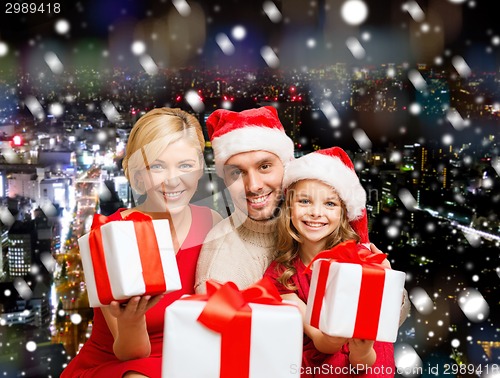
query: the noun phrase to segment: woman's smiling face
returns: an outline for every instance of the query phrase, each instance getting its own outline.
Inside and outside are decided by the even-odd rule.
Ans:
[[[203,170],[200,151],[187,141],[182,139],[168,145],[156,159],[150,162],[148,161],[146,168],[137,173],[138,180],[142,180],[147,195],[147,199],[144,203],[144,208],[150,211],[163,211],[168,210],[172,214],[179,212],[188,205],[195,192]]]

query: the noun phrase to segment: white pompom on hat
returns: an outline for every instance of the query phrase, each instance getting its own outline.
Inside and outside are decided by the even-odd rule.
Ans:
[[[245,152],[262,150],[273,153],[279,157],[283,164],[285,164],[294,158],[294,145],[292,140],[287,136],[278,116],[276,109],[270,105],[258,108],[245,110],[240,112],[236,112],[223,109],[219,109],[215,111],[208,117],[206,122],[209,137],[213,147],[216,171],[219,176],[223,178],[223,167],[227,160],[234,155]]]
[[[354,165],[345,151],[339,147],[331,147],[331,148],[320,150],[310,153],[292,161],[285,165],[285,170],[283,182],[283,189],[288,188],[292,184],[301,180],[308,179],[314,179],[325,183],[333,187],[346,206],[348,219],[353,229],[361,238],[360,243],[369,243],[368,232],[368,226],[366,210],[366,193],[354,169]]]

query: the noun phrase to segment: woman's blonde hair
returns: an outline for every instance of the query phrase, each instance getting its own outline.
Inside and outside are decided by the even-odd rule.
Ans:
[[[278,220],[278,233],[276,247],[276,256],[277,268],[280,273],[278,281],[290,290],[297,290],[291,281],[291,277],[297,273],[293,263],[294,259],[298,258],[299,248],[302,242],[301,237],[292,223],[291,216],[291,207],[295,197],[295,188],[300,180],[289,186],[286,190],[285,199],[280,208],[280,214]],[[341,212],[339,225],[331,234],[327,236],[324,249],[329,249],[344,241],[351,240],[359,242],[360,238],[355,232],[348,221],[346,208],[343,200],[339,198],[341,205]]]
[[[180,109],[163,107],[154,109],[148,112],[137,121],[130,132],[126,148],[126,153],[122,163],[124,172],[132,187],[136,192],[141,193],[142,189],[137,187],[134,178],[134,173],[149,166],[149,162],[155,161],[167,146],[181,139],[185,139],[200,151],[200,162],[203,162],[202,156],[205,146],[205,141],[200,123],[194,116]]]

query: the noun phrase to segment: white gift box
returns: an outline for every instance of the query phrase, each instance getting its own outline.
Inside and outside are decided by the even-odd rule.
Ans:
[[[363,298],[369,298],[369,302],[377,302],[367,304],[360,303],[360,298],[363,278],[371,268],[366,268],[359,264],[341,263],[325,260],[316,260],[312,266],[312,274],[310,290],[306,310],[306,321],[327,334],[338,337],[373,339],[378,341],[395,342],[397,338],[400,314],[403,297],[405,278],[405,273],[389,269],[377,269],[383,272],[379,279],[381,285],[363,285]],[[320,289],[318,284],[321,266],[328,275],[324,290]],[[319,322],[315,324],[313,312],[318,314],[319,310]],[[321,290],[325,293],[322,297],[315,298]],[[375,298],[381,298],[378,302]]]
[[[111,286],[112,298],[100,298],[98,285],[96,281],[94,265],[92,261],[89,237],[91,232],[79,238],[78,240],[87,289],[90,307],[100,307],[108,304],[113,300],[123,300],[134,296],[151,294],[146,292],[146,285],[143,275],[143,267],[141,261],[141,253],[156,253],[152,251],[140,251],[133,221],[112,221],[100,226],[102,238],[100,248],[104,256],[106,272]],[[181,283],[171,236],[168,220],[152,220],[155,235],[146,235],[150,238],[156,238],[158,249],[163,270],[163,277],[166,287],[165,293],[181,289]],[[139,239],[146,237],[141,235]]]
[[[206,301],[181,299],[176,301],[166,309],[165,317],[162,374],[162,378],[219,378],[221,366],[221,334],[206,327],[196,320],[206,305]],[[269,305],[250,303],[251,310],[251,333],[249,378],[275,378],[296,377],[301,366],[303,329],[300,311],[295,305]]]

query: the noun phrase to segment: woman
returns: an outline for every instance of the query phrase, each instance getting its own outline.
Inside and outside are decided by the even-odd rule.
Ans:
[[[196,264],[203,240],[214,224],[221,220],[220,215],[209,208],[194,206],[189,203],[195,192],[203,171],[203,152],[205,143],[201,127],[195,117],[179,109],[159,108],[151,111],[139,119],[131,131],[127,145],[123,166],[125,173],[132,187],[144,199],[136,208],[119,210],[110,217],[117,220],[137,211],[150,215],[154,219],[169,218],[177,260],[183,289],[160,296],[139,296],[131,298],[125,306],[113,301],[108,307],[95,308],[92,335],[63,372],[62,377],[160,377],[163,339],[164,308],[185,294],[193,294]]]

